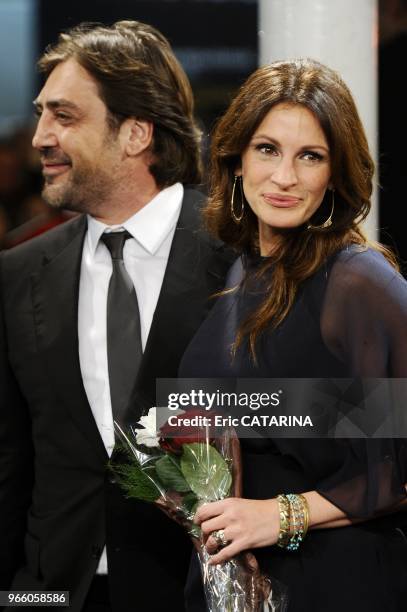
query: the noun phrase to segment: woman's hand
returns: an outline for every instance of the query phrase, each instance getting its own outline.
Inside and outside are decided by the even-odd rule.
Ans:
[[[201,527],[206,548],[212,556],[210,563],[215,564],[222,563],[230,559],[242,551],[248,549],[273,545],[277,542],[280,526],[278,503],[276,499],[262,500],[255,500],[236,498],[229,498],[224,500],[205,504],[200,507],[195,515],[194,522]],[[224,531],[225,538],[228,544],[217,552],[219,545],[212,533],[220,529]]]

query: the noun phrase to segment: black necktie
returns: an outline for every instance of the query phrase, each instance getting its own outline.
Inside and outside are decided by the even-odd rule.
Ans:
[[[126,231],[101,234],[101,238],[111,254],[113,268],[108,290],[107,307],[107,348],[110,389],[113,417],[123,428],[125,424],[125,417],[142,357],[142,349],[139,311],[137,297],[132,281],[125,268],[123,258],[123,249],[125,241],[132,236]]]

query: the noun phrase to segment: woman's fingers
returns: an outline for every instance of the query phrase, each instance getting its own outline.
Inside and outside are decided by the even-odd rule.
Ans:
[[[194,517],[194,523],[199,525],[203,522],[208,520],[222,513],[225,507],[225,503],[229,502],[231,498],[227,500],[223,500],[209,503],[206,503],[199,507]]]
[[[221,548],[231,543],[228,538],[226,530],[218,530],[213,532],[209,535],[205,545],[207,550],[209,554],[213,554],[217,552]],[[222,544],[222,541],[227,542],[227,544]]]
[[[278,538],[280,521],[278,504],[276,499],[266,500],[253,500],[237,498],[229,498],[221,501],[206,504],[197,511],[194,521],[201,525],[204,543],[209,553],[214,556],[210,559],[212,563],[222,563],[243,550],[276,544]],[[214,536],[214,532],[223,531],[223,539],[218,533],[218,537]],[[226,545],[222,547],[222,539],[227,541]]]
[[[210,561],[209,559],[209,564],[212,565],[223,563],[231,559],[246,548],[240,543],[238,539],[237,541],[232,541],[229,545],[219,550],[219,551],[212,555]]]
[[[211,533],[217,530],[222,529],[226,526],[224,522],[224,518],[223,515],[219,515],[219,516],[201,523],[201,530],[205,540],[211,535]]]

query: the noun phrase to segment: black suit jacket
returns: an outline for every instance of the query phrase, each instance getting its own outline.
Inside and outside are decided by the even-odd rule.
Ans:
[[[108,458],[88,403],[81,376],[78,352],[77,314],[81,253],[87,227],[86,217],[81,216],[39,237],[1,255],[0,388],[0,589],[49,590],[70,590],[71,611],[80,611],[103,549],[107,545],[110,590],[114,612],[163,610],[163,600],[167,610],[183,611],[183,590],[190,552],[190,544],[183,530],[152,505],[125,499],[107,468]],[[176,377],[179,361],[189,341],[212,305],[211,295],[221,288],[231,259],[220,243],[212,242],[199,228],[199,207],[203,196],[187,189],[177,226],[162,287],[134,390],[132,419],[155,404],[155,380],[159,377]]]

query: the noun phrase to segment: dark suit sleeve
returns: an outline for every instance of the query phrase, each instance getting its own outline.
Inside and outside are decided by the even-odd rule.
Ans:
[[[31,499],[33,464],[33,456],[31,438],[31,428],[27,405],[20,391],[8,360],[8,348],[4,309],[4,297],[7,289],[4,285],[3,265],[4,255],[0,254],[0,590],[7,590],[17,569],[23,562],[23,547],[27,510]]]

